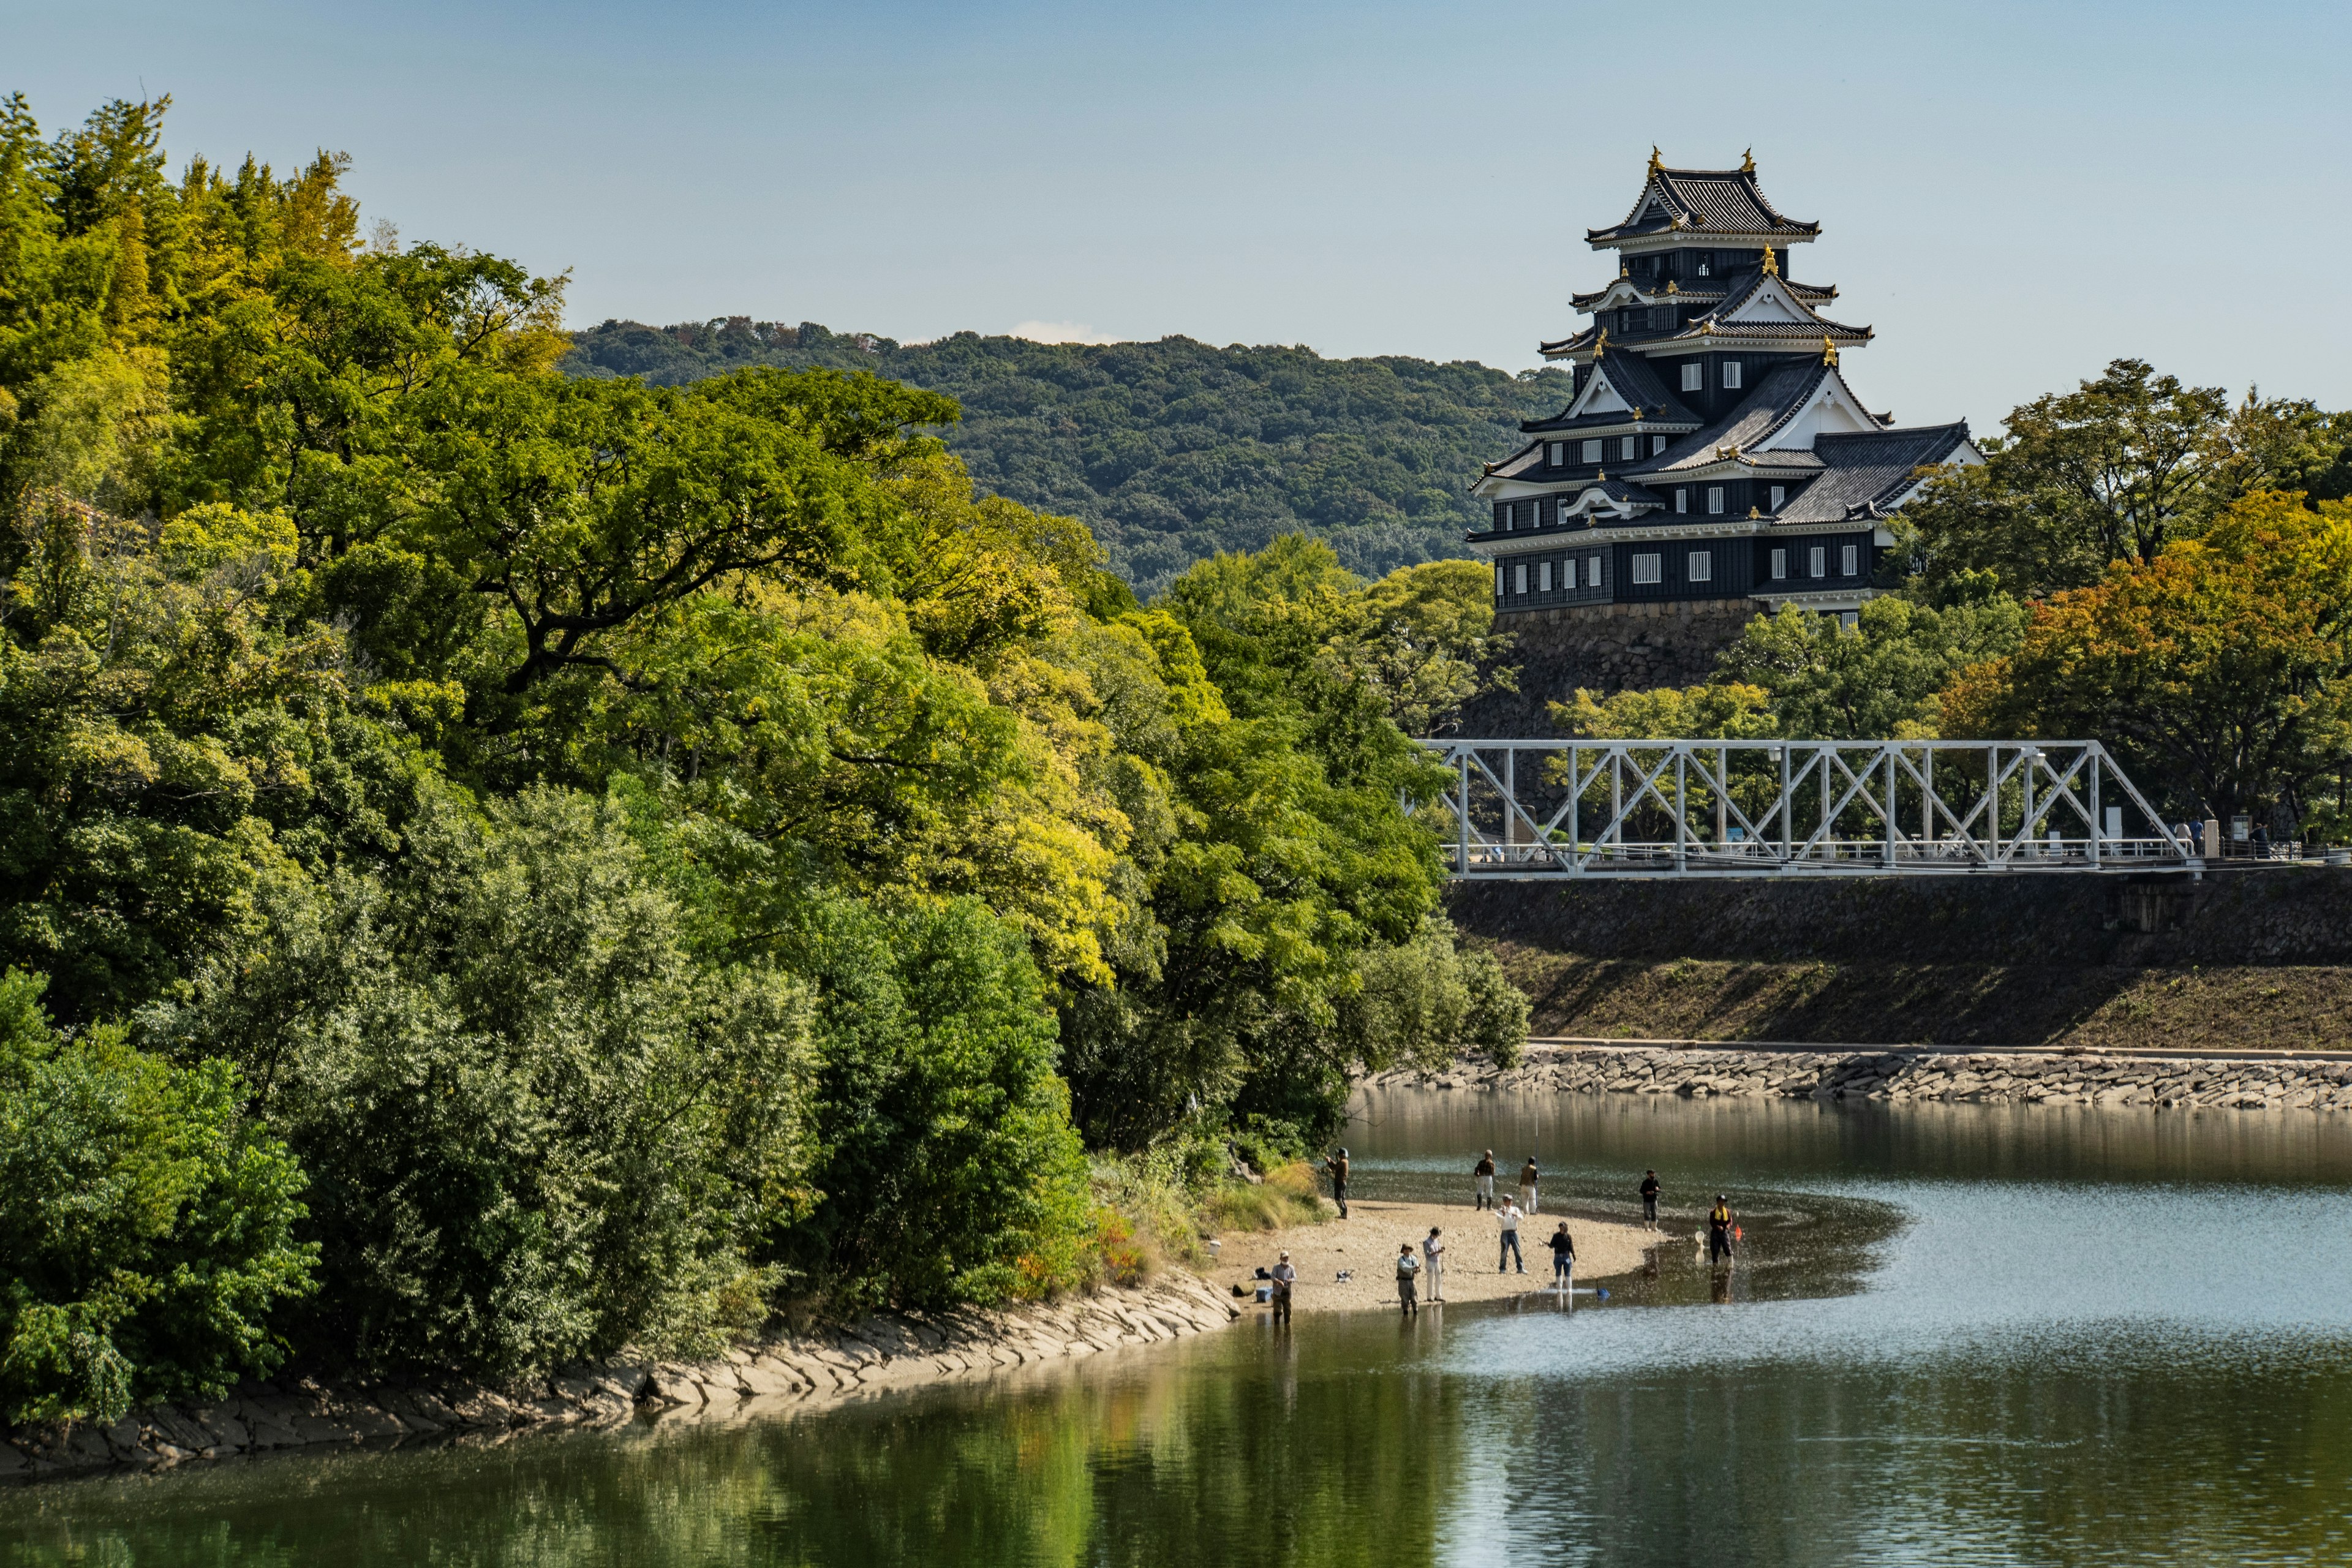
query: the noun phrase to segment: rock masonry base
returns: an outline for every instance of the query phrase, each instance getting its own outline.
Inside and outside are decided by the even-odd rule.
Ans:
[[[1150,1284],[1000,1310],[882,1315],[824,1332],[772,1338],[699,1363],[624,1359],[568,1368],[540,1384],[500,1390],[462,1382],[327,1385],[306,1380],[247,1383],[219,1402],[142,1408],[110,1426],[74,1423],[11,1429],[0,1442],[0,1479],[23,1479],[115,1467],[154,1467],[313,1445],[503,1435],[524,1428],[730,1417],[761,1408],[814,1405],[875,1393],[1055,1362],[1221,1329],[1238,1314],[1204,1283],[1188,1275],[1172,1275]]]
[[[1809,1047],[1759,1048],[1690,1044],[1633,1046],[1589,1044],[1529,1047],[1519,1066],[1507,1069],[1474,1058],[1435,1073],[1405,1069],[1370,1076],[1362,1087],[1477,1088],[1526,1091],[1776,1097],[1816,1100],[1927,1100],[2191,1109],[2352,1110],[2352,1057],[2259,1058],[2168,1054]]]

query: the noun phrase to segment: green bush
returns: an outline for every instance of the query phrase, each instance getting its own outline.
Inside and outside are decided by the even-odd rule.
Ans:
[[[184,1069],[127,1045],[116,1030],[58,1039],[37,1004],[44,981],[12,969],[0,978],[0,1415],[10,1421],[88,1417],[111,1422],[137,1403],[220,1394],[239,1376],[267,1373],[284,1353],[266,1324],[275,1304],[310,1290],[317,1247],[293,1240],[304,1177],[286,1151],[240,1116],[241,1081],[230,1064],[215,1060]]]
[[[148,1028],[182,1050],[231,1052],[312,1174],[325,1288],[309,1328],[320,1349],[373,1369],[421,1364],[508,1375],[623,1347],[704,1348],[764,1320],[782,1273],[754,1255],[804,1206],[803,1118],[809,1015],[802,988],[768,970],[709,970],[688,955],[676,901],[656,888],[616,805],[562,791],[537,788],[477,814],[453,791],[437,796],[411,828],[404,858],[392,874],[281,889],[266,955],[206,973],[192,1002],[150,1013]]]
[[[972,900],[892,911],[844,900],[819,907],[800,943],[793,965],[814,979],[820,994],[814,1131],[821,1153],[811,1180],[824,1195],[813,1217],[792,1236],[790,1256],[843,1311],[888,1301],[912,1305],[995,1300],[1072,1283],[1085,1272],[1084,1247],[1093,1221],[1085,1163],[1063,1083],[1054,1073],[1056,1024],[1022,936]]]

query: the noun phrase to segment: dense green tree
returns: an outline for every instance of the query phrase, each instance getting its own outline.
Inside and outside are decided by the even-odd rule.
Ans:
[[[244,1112],[237,1072],[219,1059],[182,1068],[132,1047],[111,1026],[60,1039],[39,1007],[40,980],[12,968],[0,976],[0,1420],[118,1419],[131,1405],[162,1398],[219,1397],[239,1377],[265,1374],[281,1361],[285,1347],[269,1328],[275,1308],[309,1291],[318,1248],[295,1240],[304,1178],[286,1152]]]

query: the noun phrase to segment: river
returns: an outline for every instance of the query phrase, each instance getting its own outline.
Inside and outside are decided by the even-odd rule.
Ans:
[[[1305,1317],[1286,1335],[1253,1320],[1203,1339],[1027,1374],[720,1427],[666,1426],[382,1451],[302,1454],[0,1491],[0,1563],[145,1564],[1674,1564],[2304,1563],[2352,1561],[2352,1260],[2346,1255],[2352,1120],[2298,1113],[2182,1113],[1392,1091],[1360,1097],[1348,1136],[1363,1194],[1465,1199],[1468,1164],[1488,1144],[1508,1167],[1532,1150],[1547,1167],[1546,1208],[1624,1217],[1643,1166],[1666,1181],[1670,1226],[1688,1230],[1715,1190],[1729,1193],[1748,1232],[1738,1268],[1718,1278],[1678,1243],[1603,1304],[1454,1307],[1420,1316]],[[1485,1263],[1466,1206],[1455,1268]]]

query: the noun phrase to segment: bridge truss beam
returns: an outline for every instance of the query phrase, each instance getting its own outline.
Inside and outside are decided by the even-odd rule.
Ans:
[[[1787,741],[1736,740],[1560,741],[1452,738],[1422,742],[1443,758],[1454,777],[1444,799],[1450,874],[1458,879],[1929,876],[1991,872],[2203,873],[2200,848],[2166,824],[2097,741]]]

